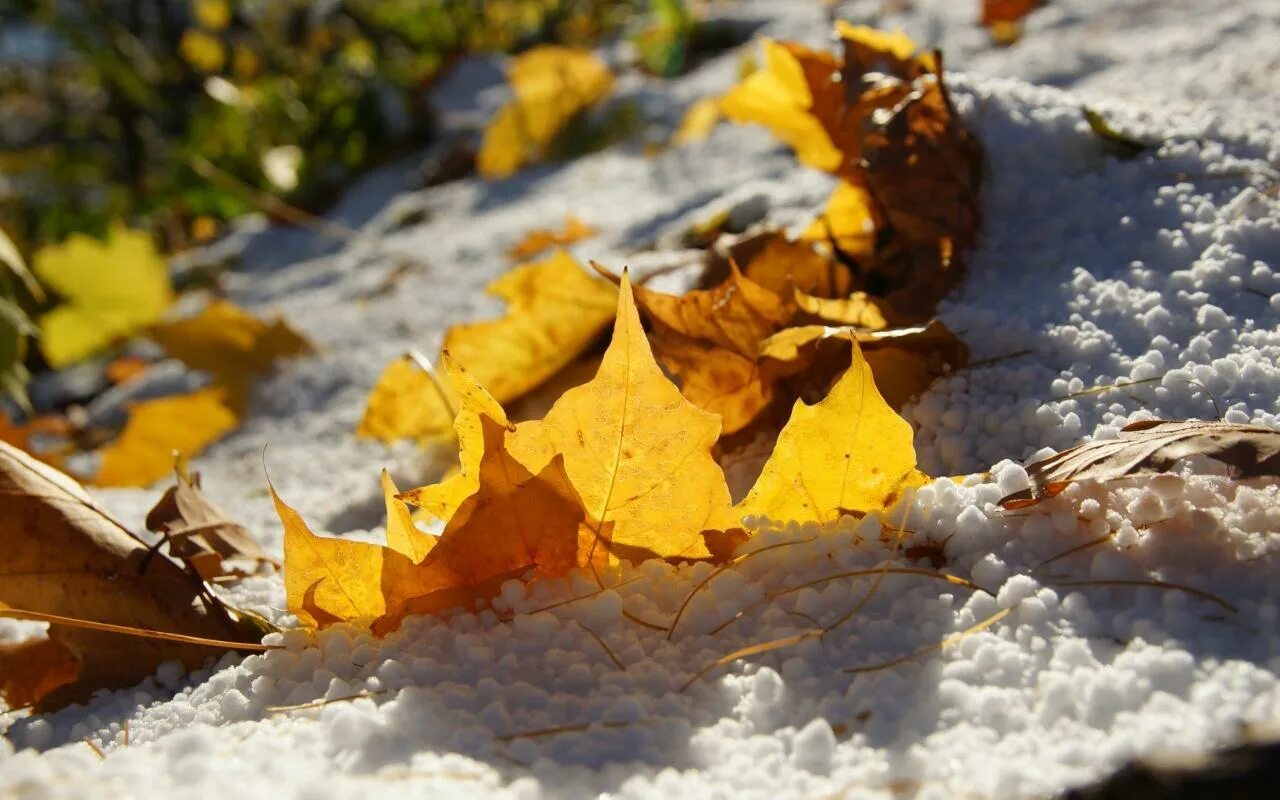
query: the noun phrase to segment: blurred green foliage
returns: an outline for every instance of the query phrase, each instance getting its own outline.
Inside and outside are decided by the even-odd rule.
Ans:
[[[352,174],[429,135],[431,116],[425,93],[450,60],[469,52],[513,51],[544,41],[591,45],[649,4],[641,0],[9,0],[0,7],[0,24],[17,24],[52,41],[38,59],[0,59],[0,223],[26,251],[77,232],[104,233],[109,222],[120,219],[155,231],[167,249],[180,249],[216,230],[219,223],[251,209],[246,198],[229,186],[212,184],[191,167],[203,158],[247,184],[311,208],[322,206]]]

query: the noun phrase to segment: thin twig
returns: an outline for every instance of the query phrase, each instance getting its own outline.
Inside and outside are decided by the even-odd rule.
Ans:
[[[626,666],[615,654],[603,639],[592,629],[576,619],[575,622],[593,638],[600,646],[606,654],[621,671],[626,671]]]
[[[856,674],[881,670],[893,667],[934,651],[938,651],[954,644],[969,636],[979,632],[1001,620],[1013,611],[1016,606],[1011,606],[997,612],[986,619],[958,633],[952,634],[933,644],[907,655],[879,664],[857,667],[844,668],[843,673]]]
[[[193,170],[202,177],[224,188],[240,193],[266,213],[272,214],[313,232],[339,242],[348,243],[360,237],[360,233],[354,229],[342,224],[316,216],[286,202],[278,197],[249,185],[201,156],[191,156],[189,163]]]

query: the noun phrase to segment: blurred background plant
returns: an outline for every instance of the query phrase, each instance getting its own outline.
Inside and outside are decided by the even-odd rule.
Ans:
[[[177,252],[215,237],[231,219],[251,211],[273,210],[260,201],[266,195],[308,211],[322,210],[354,174],[429,143],[434,125],[428,90],[456,60],[473,53],[516,53],[545,42],[590,47],[627,30],[641,66],[653,75],[671,76],[685,67],[687,47],[699,27],[683,0],[0,0],[0,225],[18,259],[37,260],[37,252],[80,234],[103,239],[116,226],[149,234],[160,253]],[[47,367],[39,348],[26,347],[40,314],[58,302],[0,258],[0,394],[20,398],[27,370]]]

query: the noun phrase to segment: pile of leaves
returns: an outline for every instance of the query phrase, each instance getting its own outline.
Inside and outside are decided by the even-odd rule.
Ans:
[[[359,432],[380,438],[434,440],[455,432],[460,450],[458,468],[441,483],[400,493],[383,477],[389,518],[387,546],[316,536],[283,500],[275,498],[286,529],[285,575],[290,607],[309,626],[354,620],[385,633],[406,616],[484,600],[512,576],[548,577],[581,567],[599,575],[621,559],[725,560],[749,536],[742,521],[750,517],[823,521],[881,511],[926,478],[916,469],[911,428],[895,411],[944,371],[964,364],[965,346],[931,316],[937,301],[961,276],[960,250],[977,234],[978,148],[952,111],[936,54],[918,54],[906,38],[842,25],[843,58],[784,43],[765,42],[766,65],[719,101],[730,118],[763,123],[794,147],[801,162],[828,169],[841,180],[819,221],[794,241],[774,229],[719,243],[706,253],[706,288],[669,296],[595,266],[595,279],[564,251],[510,271],[489,288],[509,305],[505,318],[451,328],[440,353],[444,381],[420,355],[392,363],[374,388]],[[515,422],[504,409],[548,382],[565,389],[542,418]],[[563,232],[539,232],[515,250],[589,234],[571,225]],[[414,518],[443,526],[439,538],[418,531]],[[594,347],[611,321],[612,337],[602,356]]]

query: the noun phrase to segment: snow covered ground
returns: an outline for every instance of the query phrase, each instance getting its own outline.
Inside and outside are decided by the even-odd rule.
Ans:
[[[506,589],[499,608],[516,612],[509,624],[489,612],[413,620],[383,641],[346,629],[281,637],[287,649],[219,664],[189,678],[171,674],[41,719],[0,717],[19,750],[0,740],[0,795],[145,797],[431,795],[535,797],[1041,797],[1098,777],[1136,754],[1204,752],[1280,722],[1280,600],[1276,588],[1280,498],[1275,487],[1230,481],[1204,464],[1144,483],[1076,487],[1035,509],[1003,514],[993,502],[1026,481],[1022,465],[1044,448],[1062,448],[1147,416],[1280,423],[1280,134],[1274,122],[1280,109],[1280,8],[1269,2],[1055,2],[1032,17],[1023,41],[997,50],[972,25],[976,4],[934,0],[886,21],[946,50],[954,99],[987,151],[983,235],[963,286],[941,313],[980,363],[941,381],[908,411],[925,471],[971,477],[936,481],[898,510],[918,544],[946,540],[947,569],[987,592],[908,575],[886,575],[864,607],[829,635],[719,668],[683,687],[722,654],[833,622],[864,601],[876,577],[826,577],[879,566],[887,558],[872,521],[821,528],[766,525],[750,548],[789,542],[718,576],[695,596],[670,639],[621,615],[667,624],[711,569],[647,564],[628,573],[617,590],[567,603],[594,588],[586,579]],[[503,251],[529,228],[556,225],[572,212],[603,231],[573,251],[617,267],[714,208],[762,206],[772,220],[798,221],[824,202],[831,179],[803,169],[760,129],[722,125],[707,141],[652,157],[620,147],[565,165],[536,167],[497,185],[467,180],[422,192],[403,192],[406,164],[367,177],[333,214],[370,234],[340,248],[295,230],[257,234],[230,285],[237,303],[279,310],[324,348],[261,386],[247,424],[199,460],[207,491],[278,551],[282,539],[261,478],[262,445],[279,492],[321,530],[376,535],[383,511],[376,474],[385,464],[403,486],[428,477],[439,465],[409,445],[390,448],[351,436],[369,387],[385,363],[411,345],[430,351],[449,324],[499,311],[481,288],[510,265]],[[619,89],[668,127],[688,103],[733,83],[738,57],[729,52],[672,83],[626,79]],[[761,34],[821,43],[827,27],[819,1],[726,3],[724,13],[765,21]],[[445,87],[455,121],[483,119],[498,95],[471,92],[499,75],[476,64]],[[1165,144],[1130,161],[1109,154],[1080,117],[1085,102],[1127,132]],[[848,673],[926,648],[1005,609],[1008,615],[956,644],[886,670]],[[253,579],[236,589],[235,600],[281,618],[280,581]],[[155,491],[100,492],[101,499],[138,528]],[[865,21],[882,2],[844,4],[841,15]],[[368,696],[316,708],[277,708],[356,694]],[[396,227],[405,207],[425,211],[425,222]],[[1148,382],[1095,394],[1069,395],[1127,380]],[[379,290],[404,263],[410,268],[390,291]],[[1047,561],[1111,532],[1112,540]],[[1126,584],[1155,578],[1175,588]]]

